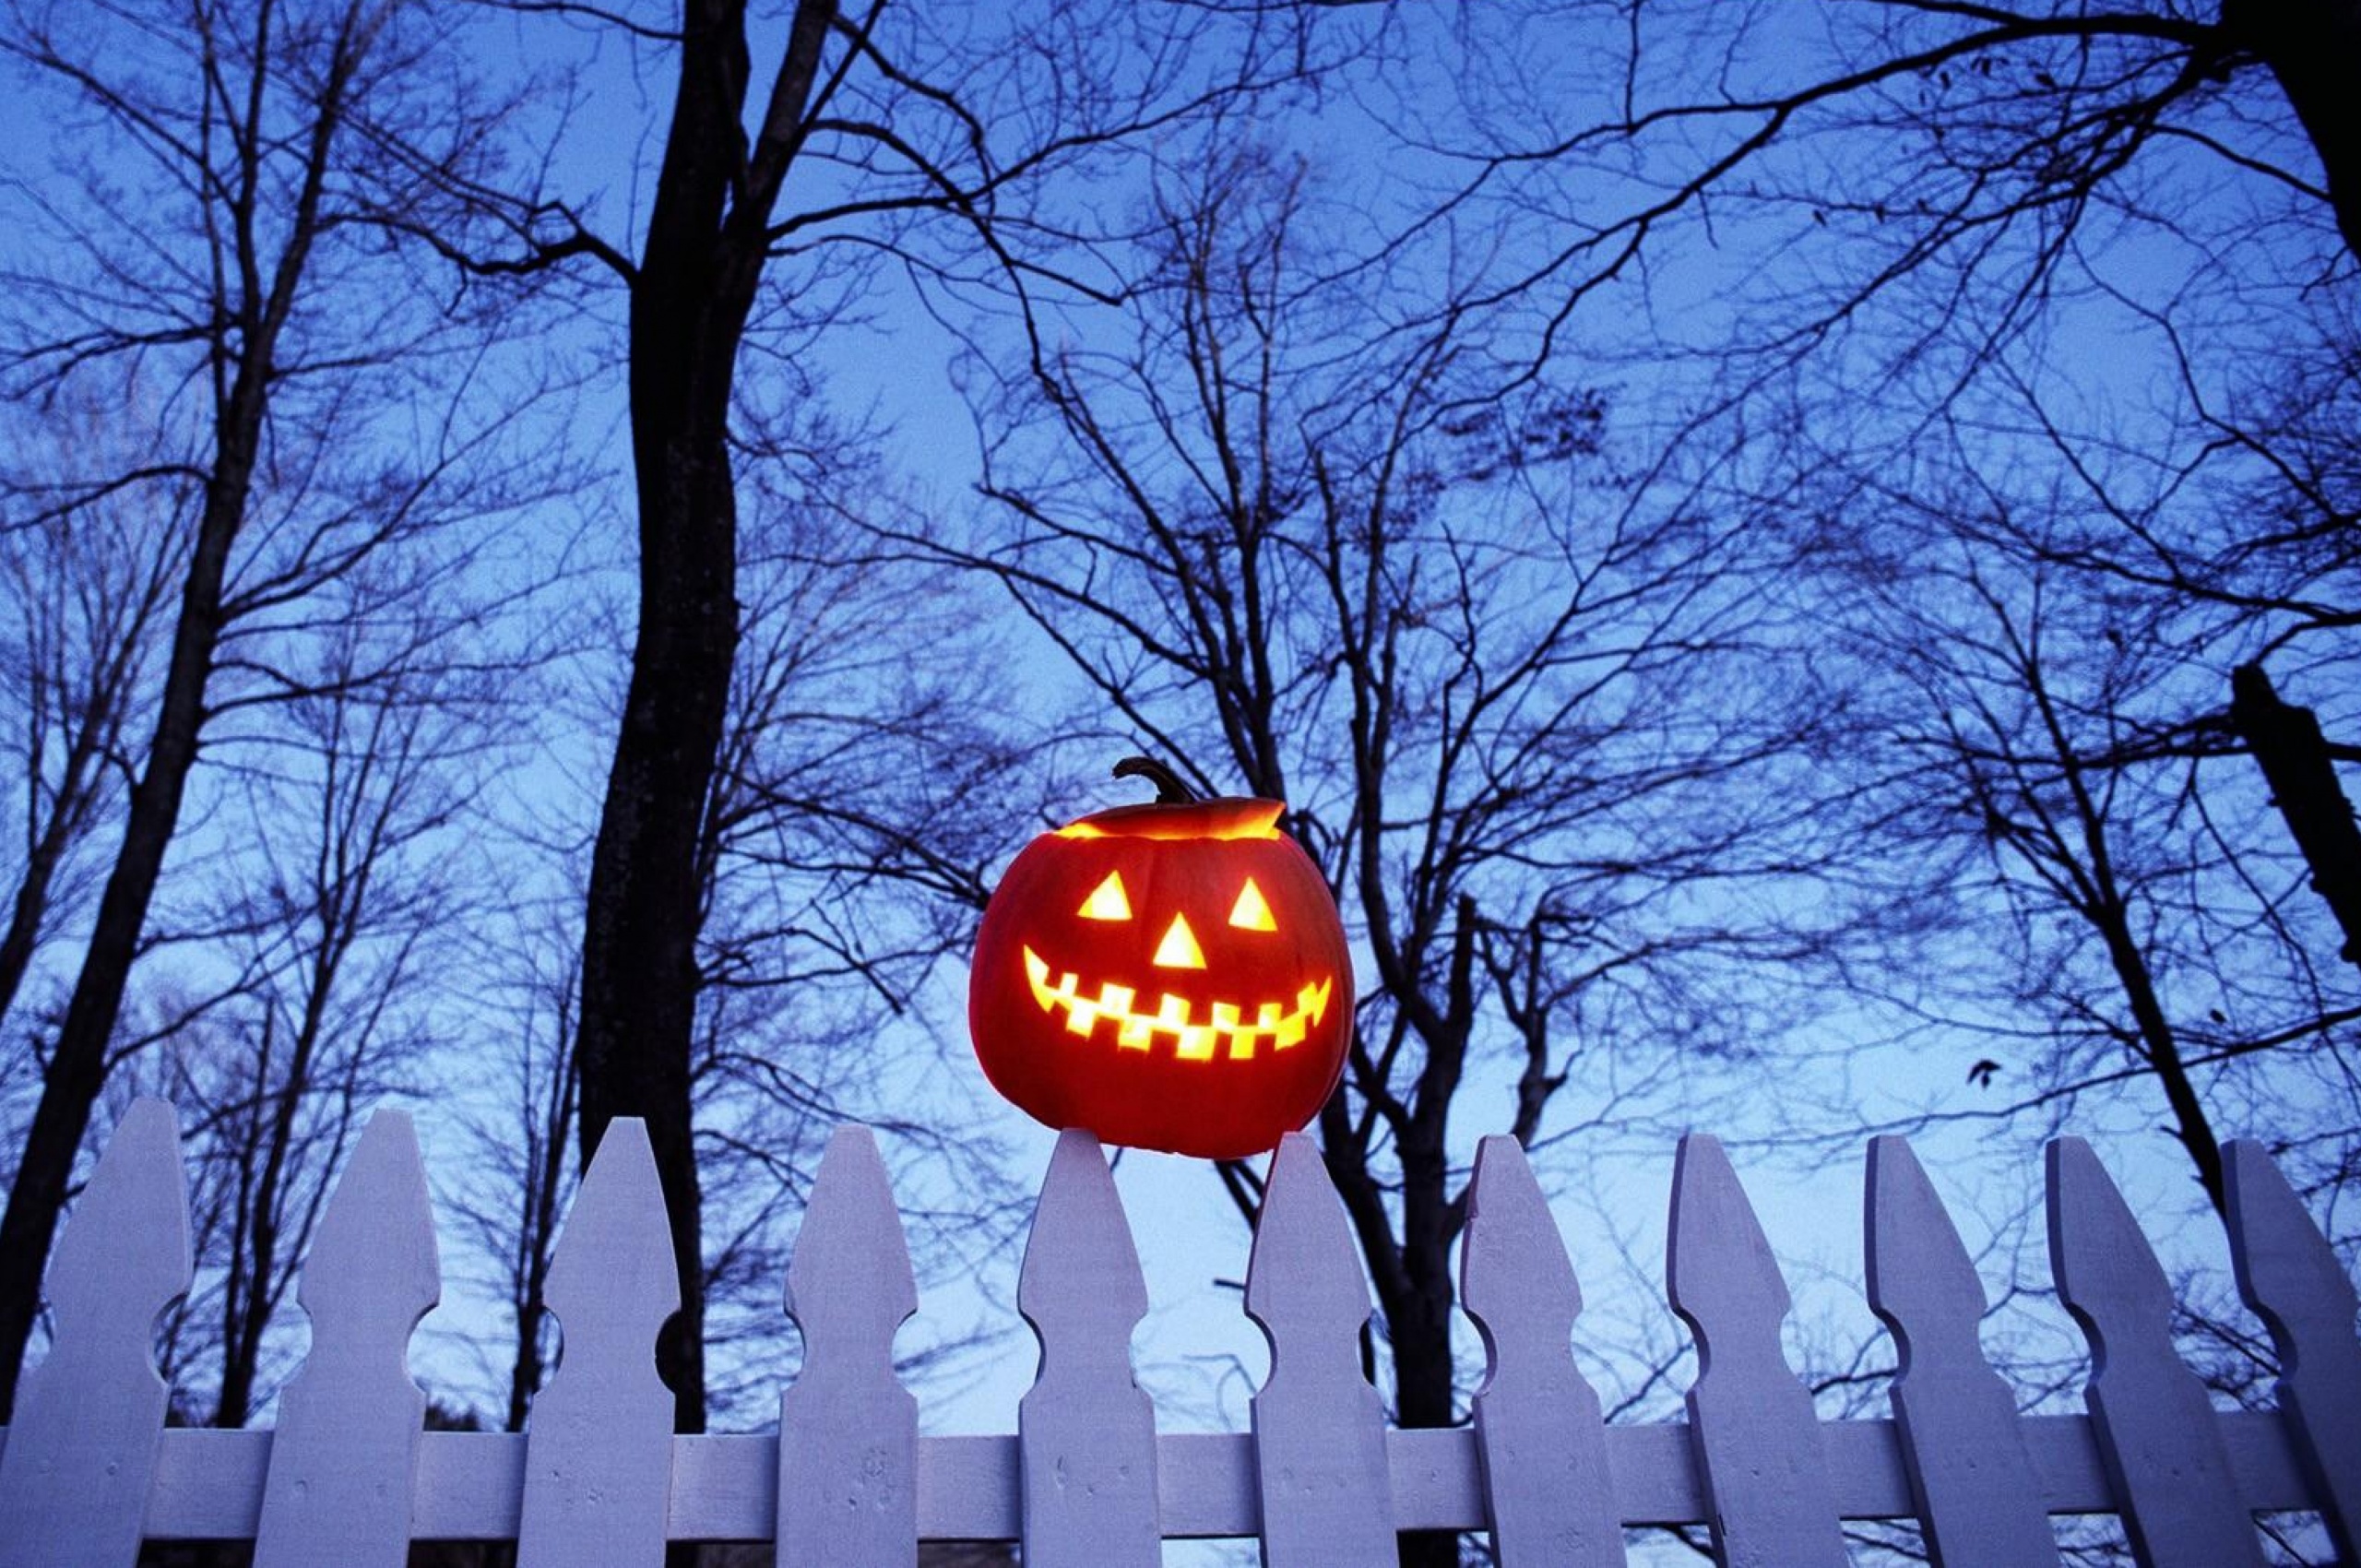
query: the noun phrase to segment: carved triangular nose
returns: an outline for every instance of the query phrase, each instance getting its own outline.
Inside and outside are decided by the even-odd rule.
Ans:
[[[1152,961],[1157,967],[1191,968],[1206,968],[1201,948],[1183,915],[1176,914],[1175,919],[1162,938]]]

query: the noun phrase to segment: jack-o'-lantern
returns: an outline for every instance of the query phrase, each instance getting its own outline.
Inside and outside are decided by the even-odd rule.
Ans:
[[[968,1022],[980,1063],[997,1091],[1048,1126],[1086,1129],[1106,1142],[1220,1159],[1267,1151],[1311,1119],[1339,1080],[1354,1007],[1349,955],[1332,896],[1312,861],[1276,825],[1284,804],[1261,799],[1194,799],[1162,765],[1130,758],[1116,772],[1154,778],[1160,800],[1098,812],[1031,841],[1017,856],[984,910],[971,972]]]

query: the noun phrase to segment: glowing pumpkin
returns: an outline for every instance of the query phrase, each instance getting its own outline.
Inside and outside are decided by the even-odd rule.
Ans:
[[[1252,799],[1190,800],[1168,770],[1134,760],[1116,771],[1157,777],[1165,799],[1097,813],[1035,839],[1018,854],[984,911],[971,972],[968,1022],[980,1063],[996,1090],[1049,1126],[1087,1129],[1106,1142],[1221,1159],[1267,1151],[1314,1115],[1341,1075],[1353,1007],[1349,956],[1332,897],[1311,860],[1276,826],[1282,802]]]

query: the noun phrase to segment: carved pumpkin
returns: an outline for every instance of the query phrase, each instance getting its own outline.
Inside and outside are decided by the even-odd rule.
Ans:
[[[970,977],[970,1032],[987,1077],[1003,1096],[1050,1127],[1086,1129],[1106,1142],[1221,1159],[1267,1151],[1314,1115],[1340,1077],[1353,1007],[1349,955],[1332,897],[1311,860],[1276,826],[1284,804],[1264,799],[1174,799],[1179,781],[1157,765],[1126,764],[1116,771],[1157,775],[1167,799],[1096,813],[1035,839],[1018,854],[984,911]]]

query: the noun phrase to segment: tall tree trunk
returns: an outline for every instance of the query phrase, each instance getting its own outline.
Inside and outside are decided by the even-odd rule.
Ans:
[[[2330,200],[2348,251],[2361,258],[2361,95],[2354,91],[2355,65],[2361,60],[2361,0],[2225,0],[2222,22],[2237,47],[2252,50],[2272,72],[2321,160]]]
[[[702,887],[699,849],[738,639],[735,497],[727,440],[735,361],[769,250],[768,217],[801,137],[801,119],[835,7],[825,0],[801,0],[759,134],[750,148],[742,125],[750,69],[742,0],[692,0],[683,19],[680,78],[643,256],[631,283],[629,391],[639,524],[640,588],[632,671],[591,864],[586,911],[578,1036],[580,1157],[586,1168],[613,1116],[644,1117],[665,1195],[682,1303],[658,1352],[682,1432],[705,1427],[701,1197],[694,1154],[691,1087]]]
[[[2361,827],[2336,776],[2330,750],[2314,713],[2281,700],[2260,664],[2247,664],[2233,670],[2230,714],[2233,725],[2254,756],[2272,791],[2277,806],[2311,873],[2312,886],[2330,906],[2345,937],[2339,956],[2361,967]]]
[[[197,752],[206,688],[221,624],[221,595],[230,549],[243,518],[265,410],[267,350],[245,362],[217,429],[218,450],[182,600],[158,719],[142,774],[132,794],[125,832],[47,1073],[0,1227],[0,1420],[10,1412],[25,1348],[37,1314],[42,1273],[77,1149],[107,1073],[107,1051],[122,1006],[131,968]]]
[[[266,257],[256,208],[259,169],[246,165],[247,181],[222,216],[234,283],[225,280],[220,319],[213,324],[214,450],[152,739],[128,808],[124,837],[103,894],[0,1226],[0,1420],[11,1412],[22,1358],[37,1313],[41,1281],[76,1154],[109,1066],[107,1055],[148,910],[197,754],[215,650],[223,624],[222,599],[231,551],[244,520],[268,414],[277,346],[303,284],[344,106],[364,42],[350,12],[342,17],[305,131],[303,172],[276,261]]]
[[[55,873],[92,805],[96,789],[90,776],[104,737],[113,735],[112,711],[118,698],[113,682],[103,676],[91,682],[88,710],[78,722],[67,752],[51,809],[29,849],[5,934],[0,934],[0,1018],[7,1015],[30,964],[50,905],[50,895]],[[28,790],[37,790],[38,779],[28,778]],[[116,671],[128,660],[113,660]]]

